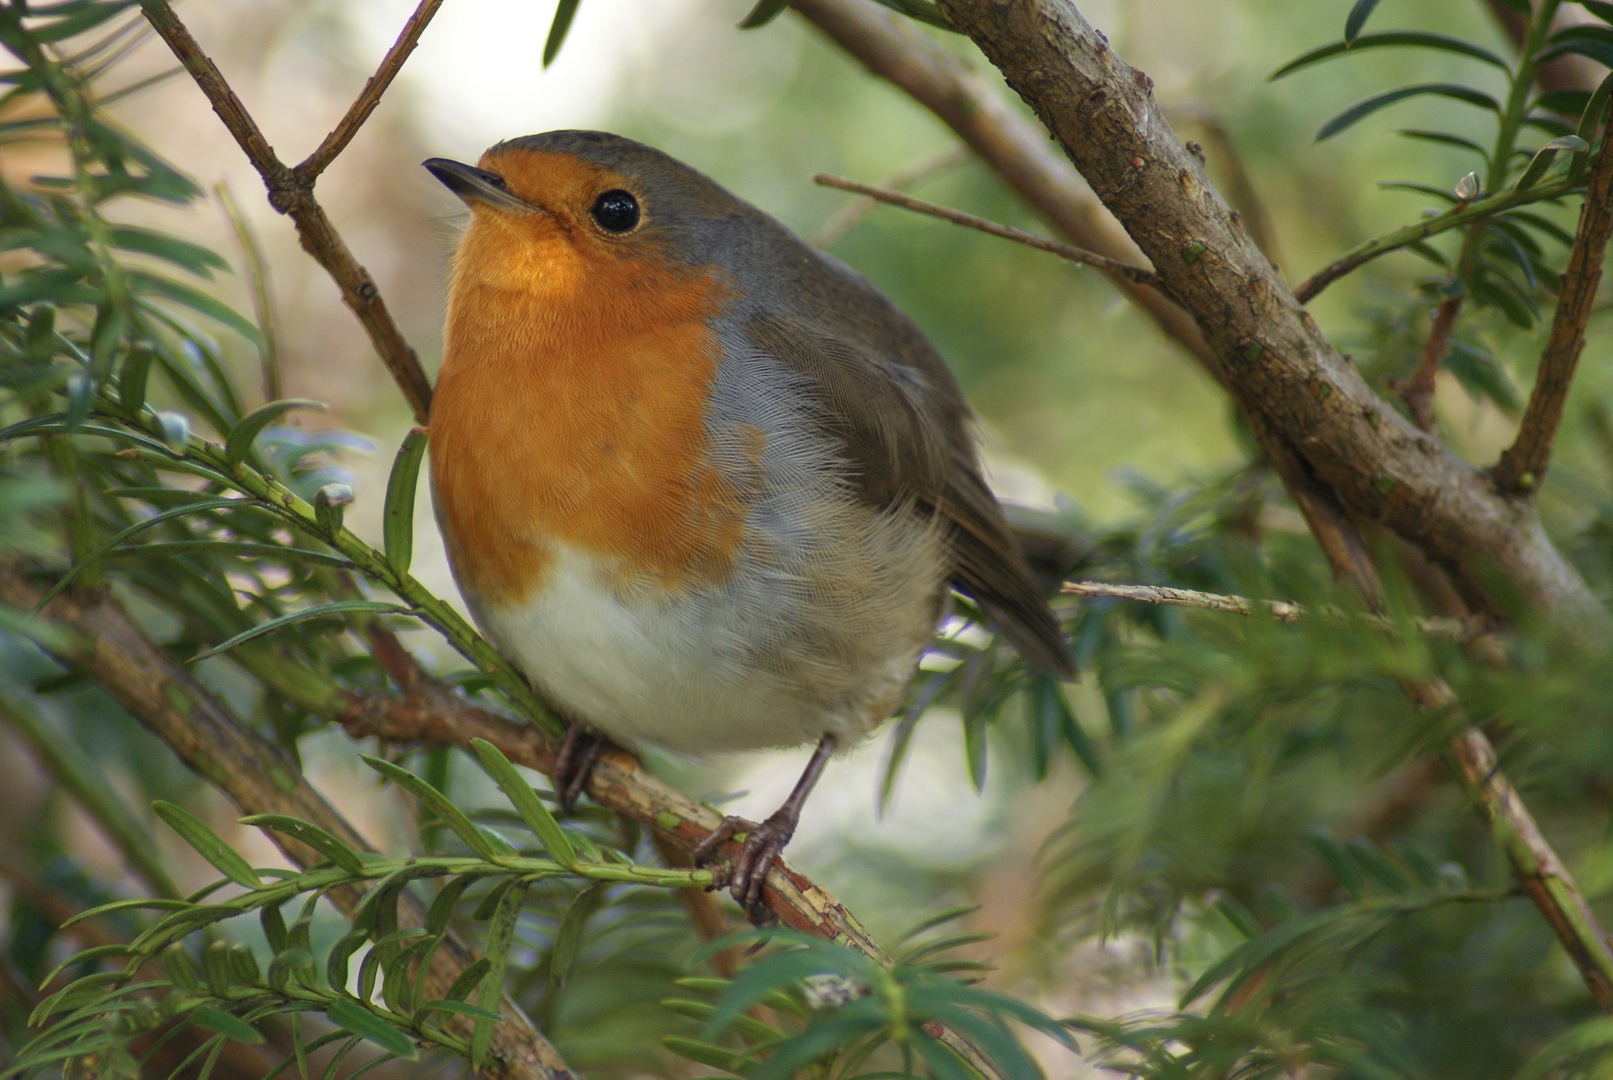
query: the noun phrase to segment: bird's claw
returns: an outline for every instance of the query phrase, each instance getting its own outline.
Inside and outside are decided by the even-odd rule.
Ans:
[[[754,925],[764,925],[776,920],[772,913],[762,902],[762,890],[767,874],[793,835],[797,824],[797,816],[782,809],[759,824],[734,816],[727,817],[691,852],[696,867],[703,866],[714,857],[722,845],[740,831],[746,834],[740,852],[733,859],[727,882],[731,895]],[[713,887],[719,887],[724,883],[718,880]]]
[[[586,786],[592,770],[609,741],[600,732],[580,722],[574,722],[569,726],[556,758],[551,777],[556,799],[561,809],[570,812]]]

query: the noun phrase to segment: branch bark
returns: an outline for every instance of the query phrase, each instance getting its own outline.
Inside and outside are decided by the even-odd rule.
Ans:
[[[1127,67],[1068,5],[1039,0],[940,0],[950,19],[969,32],[1033,107],[1148,257],[1163,281],[1192,310],[1203,335],[1175,333],[1231,390],[1337,576],[1354,584],[1373,610],[1381,610],[1382,585],[1355,515],[1379,518],[1443,564],[1484,610],[1499,614],[1501,590],[1517,589],[1538,606],[1606,634],[1608,617],[1547,540],[1532,510],[1499,496],[1482,475],[1383,404],[1326,341],[1157,112],[1146,76]],[[1082,246],[1104,251],[1103,241],[1067,230],[1048,209],[1082,205],[1071,185],[1038,153],[1040,142],[964,64],[857,0],[793,0],[797,9],[852,53],[937,113],[1023,196]],[[1462,723],[1448,749],[1470,794],[1491,822],[1517,876],[1558,935],[1600,1007],[1613,1009],[1613,952],[1579,892],[1521,802],[1496,769],[1479,773],[1473,763],[1495,758],[1484,733]],[[1449,715],[1460,708],[1447,683],[1437,679],[1401,683],[1414,704]],[[1486,577],[1495,568],[1512,580],[1493,593]],[[1164,326],[1179,308],[1156,314]]]
[[[1350,511],[1380,522],[1430,555],[1482,611],[1505,617],[1512,596],[1576,628],[1607,636],[1611,620],[1581,579],[1549,542],[1532,507],[1498,493],[1490,479],[1384,404],[1325,338],[1210,184],[1199,161],[1177,140],[1153,99],[1148,77],[1127,65],[1069,4],[1053,0],[939,0],[948,17],[975,40],[1047,126],[1093,189],[1151,261],[1165,285],[1189,310],[1222,365],[1226,384],[1247,413],[1261,412]]]
[[[371,276],[355,258],[313,195],[313,183],[328,161],[320,162],[326,144],[345,144],[380,97],[395,70],[387,71],[396,52],[398,66],[414,44],[407,29],[336,130],[303,166],[294,169],[282,163],[243,104],[179,18],[165,2],[142,4],[143,14],[190,73],[266,185],[272,207],[293,219],[302,247],[326,270],[340,290],[344,301],[359,320],[412,409],[417,423],[427,423],[432,388],[416,355],[391,316]],[[437,5],[423,3],[409,24],[419,23],[414,38]]]
[[[284,750],[258,736],[227,707],[151,641],[116,601],[105,594],[68,593],[51,600],[39,617],[72,631],[72,648],[54,654],[59,661],[93,680],[179,755],[185,764],[227,795],[244,813],[284,813],[318,825],[356,850],[375,850],[307,781]],[[483,1076],[491,1080],[574,1080],[563,1060],[508,999],[502,1009],[506,1022],[496,1026]],[[427,984],[429,996],[442,997],[476,956],[451,937],[433,955]],[[0,601],[23,611],[32,610],[44,594],[16,562],[0,562]],[[308,867],[324,859],[319,853],[274,831],[269,837],[298,865]],[[423,924],[426,907],[406,892],[400,899],[400,919]],[[333,891],[330,898],[345,912],[351,912],[360,897]]]
[[[1566,271],[1563,276],[1550,334],[1541,357],[1535,381],[1514,442],[1503,454],[1495,469],[1496,481],[1503,492],[1527,496],[1537,490],[1546,470],[1566,399],[1585,341],[1585,327],[1594,305],[1610,234],[1613,234],[1613,140],[1606,138],[1607,125],[1587,182],[1587,189]]]

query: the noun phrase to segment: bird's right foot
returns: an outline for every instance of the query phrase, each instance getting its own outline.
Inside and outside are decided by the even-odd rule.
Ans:
[[[563,811],[570,812],[586,786],[593,768],[609,741],[598,731],[579,721],[575,721],[569,726],[556,758],[551,778],[557,802]]]

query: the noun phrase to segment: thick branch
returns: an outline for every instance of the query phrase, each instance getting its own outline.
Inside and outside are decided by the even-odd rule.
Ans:
[[[1592,166],[1574,242],[1559,293],[1550,334],[1542,354],[1535,382],[1514,443],[1503,454],[1495,470],[1496,481],[1504,492],[1522,495],[1536,491],[1546,469],[1567,396],[1585,341],[1585,328],[1594,304],[1609,238],[1613,231],[1613,142],[1605,134]]]
[[[1498,565],[1534,603],[1604,631],[1608,617],[1550,545],[1533,515],[1496,495],[1477,472],[1386,408],[1327,342],[1210,186],[1197,161],[1174,137],[1151,99],[1151,82],[1117,58],[1071,7],[1048,0],[940,0],[949,17],[975,39],[1043,119],[1109,208],[1114,212],[1195,317],[1212,348],[1226,360],[1224,377],[1339,578],[1354,583],[1374,610],[1381,610],[1382,585],[1351,511],[1376,516],[1443,561],[1470,593],[1500,606],[1481,577]],[[1461,723],[1449,749],[1471,796],[1490,820],[1516,874],[1562,942],[1600,1007],[1613,1009],[1613,952],[1581,896],[1517,796],[1494,768],[1481,775],[1466,763],[1495,759],[1483,732]],[[1450,716],[1460,707],[1444,680],[1402,681],[1402,689],[1415,704]],[[1481,544],[1464,555],[1462,543]]]
[[[1483,611],[1500,616],[1512,596],[1569,623],[1607,633],[1609,619],[1581,578],[1549,543],[1532,509],[1499,495],[1487,477],[1388,408],[1328,342],[1210,184],[1199,161],[1177,140],[1152,97],[1150,79],[1121,60],[1071,6],[1056,0],[940,0],[948,16],[974,39],[1042,119],[1102,201],[1121,221],[1170,290],[1189,309],[1222,364],[1227,385],[1246,412],[1262,411],[1282,438],[1292,442],[1321,481],[1351,510],[1382,523],[1432,556]]]
[[[40,616],[75,632],[75,647],[56,656],[61,662],[96,682],[194,769],[249,814],[276,813],[297,817],[323,828],[357,851],[374,848],[311,787],[285,752],[252,732],[228,707],[189,677],[189,673],[153,644],[116,601],[108,597],[67,594],[54,599]],[[573,1073],[512,1004],[505,1003],[505,1022],[497,1026],[483,1076],[505,1080],[571,1080]],[[442,997],[475,956],[451,937],[434,953],[426,987],[429,997]],[[44,596],[15,563],[0,563],[0,601],[26,612]],[[269,835],[296,864],[306,867],[323,860],[323,855],[277,832]],[[426,908],[406,892],[400,899],[400,918],[423,924]],[[344,912],[351,912],[359,896],[335,892],[330,897]]]
[[[306,177],[282,163],[221,73],[167,4],[155,2],[142,5],[144,15],[193,77],[266,184],[271,206],[294,220],[302,247],[323,267],[339,287],[345,304],[355,313],[408,402],[418,423],[427,422],[432,388],[417,357],[392,318],[372,278],[352,254],[313,195],[315,172]],[[356,111],[374,86],[376,99],[386,85],[379,72],[354,106]],[[309,162],[317,162],[319,150]]]

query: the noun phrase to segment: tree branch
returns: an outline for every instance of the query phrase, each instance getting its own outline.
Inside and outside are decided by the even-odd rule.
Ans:
[[[1300,304],[1307,304],[1330,284],[1379,256],[1403,249],[1440,233],[1492,217],[1506,210],[1562,196],[1579,184],[1564,176],[1532,186],[1524,191],[1511,189],[1455,206],[1431,217],[1424,218],[1361,244],[1303,281],[1292,290]]]
[[[59,641],[53,653],[61,662],[89,676],[177,752],[184,761],[250,813],[281,813],[311,821],[358,850],[374,850],[304,779],[282,749],[259,738],[145,636],[116,602],[108,598],[88,599],[71,591],[53,600],[42,613],[44,627],[67,632],[42,638]],[[477,707],[424,673],[385,630],[372,638],[378,658],[405,688],[399,695],[345,692],[317,671],[265,659],[268,653],[239,649],[235,658],[266,686],[314,714],[339,722],[354,739],[373,736],[392,743],[466,746],[473,737],[487,739],[511,761],[549,775],[558,747],[533,725]],[[587,792],[598,805],[637,820],[687,852],[722,822],[722,815],[655,779],[631,754],[612,748],[603,753],[590,774]],[[779,858],[767,875],[762,898],[786,926],[848,945],[883,963],[888,959],[854,915],[826,891]],[[524,1020],[495,1029],[494,1053],[504,1053],[506,1064],[489,1075],[500,1080],[561,1079],[561,1061]],[[44,594],[17,563],[0,561],[0,603],[31,611]],[[989,1080],[1000,1076],[972,1044],[944,1027],[933,1033]],[[474,957],[460,946],[448,969],[432,972],[442,992]],[[323,856],[271,832],[288,856],[305,867]],[[733,859],[742,846],[731,841],[720,850],[719,859]],[[405,893],[416,918],[423,921],[424,908]],[[358,899],[332,896],[346,911]],[[446,943],[435,965],[449,964]]]
[[[1585,327],[1593,307],[1610,234],[1613,234],[1613,142],[1605,132],[1590,172],[1575,238],[1562,281],[1550,333],[1541,357],[1535,383],[1523,415],[1517,437],[1495,466],[1495,479],[1503,492],[1525,496],[1537,490],[1546,470],[1568,392],[1585,342]]]
[[[1196,319],[1211,347],[1225,359],[1224,378],[1339,577],[1356,584],[1373,610],[1382,611],[1382,585],[1353,516],[1359,512],[1382,521],[1443,563],[1466,590],[1496,612],[1502,596],[1483,575],[1497,566],[1533,604],[1605,634],[1609,620],[1583,583],[1546,540],[1536,517],[1497,495],[1480,474],[1384,405],[1326,341],[1208,182],[1198,161],[1176,139],[1151,98],[1151,81],[1119,60],[1070,6],[1051,0],[939,0],[948,17],[975,40],[1032,107]],[[1449,748],[1471,796],[1490,820],[1516,874],[1558,935],[1600,1008],[1613,1009],[1613,952],[1578,891],[1523,805],[1496,770],[1479,767],[1495,758],[1483,733],[1463,723]],[[1401,682],[1402,689],[1419,708],[1459,717],[1459,703],[1443,679]]]
[[[1151,80],[1122,61],[1072,7],[1054,0],[940,0],[945,13],[977,42],[1053,133],[1096,193],[1132,235],[1169,289],[1191,310],[1210,347],[1222,358],[1226,383],[1246,412],[1262,412],[1345,506],[1405,537],[1448,570],[1463,593],[1489,614],[1502,615],[1513,596],[1567,624],[1608,636],[1611,621],[1577,573],[1549,543],[1533,510],[1500,495],[1486,476],[1388,408],[1328,342],[1209,183],[1201,164],[1175,137],[1151,95]]]
[[[1096,268],[1119,280],[1127,281],[1157,289],[1163,288],[1155,274],[1145,268],[1129,265],[1070,245],[1049,240],[1026,231],[996,223],[976,216],[913,198],[902,193],[820,173],[814,175],[813,180],[817,184],[863,195],[882,202],[1016,242],[1071,261]]]
[[[1014,109],[967,61],[945,50],[869,0],[792,0],[791,7],[874,74],[891,82],[949,126],[967,146],[1060,235],[1078,247],[1122,263],[1136,263],[1139,254],[1135,245],[1084,187],[1070,165],[1049,150],[1046,132]],[[1150,286],[1121,280],[1116,285],[1162,329],[1219,379],[1219,362],[1185,310]]]
[[[145,16],[190,73],[266,185],[272,207],[293,219],[302,247],[325,269],[341,291],[344,301],[365,328],[376,351],[393,376],[419,423],[428,420],[431,386],[416,355],[393,320],[372,278],[350,251],[312,193],[317,170],[305,177],[281,162],[233,90],[168,4],[157,0],[141,5]],[[367,96],[377,100],[392,76],[385,70],[393,55],[389,53],[382,70],[372,79],[342,122],[356,130],[375,102],[361,108]],[[393,47],[396,52],[410,35],[406,32]],[[323,166],[318,150],[308,161]],[[325,142],[330,144],[343,129],[339,126]],[[420,9],[409,23],[422,18]]]
[[[493,743],[510,761],[550,776],[559,748],[531,725],[475,706],[441,684],[420,675],[402,695],[344,693],[311,709],[334,718],[353,738],[374,737],[392,743],[466,746],[475,737]],[[635,756],[610,746],[600,755],[588,778],[586,792],[599,806],[642,822],[686,852],[690,850],[722,822],[722,814],[691,799],[648,774]],[[847,945],[884,964],[889,960],[849,909],[781,858],[776,861],[764,881],[763,900],[785,926]],[[999,1074],[971,1043],[946,1027],[930,1033],[956,1052],[987,1080],[996,1080]],[[738,855],[741,845],[729,841],[719,853],[727,861]]]
[[[232,799],[245,813],[282,813],[314,823],[356,850],[375,850],[306,780],[286,753],[252,732],[226,705],[192,679],[187,671],[151,642],[117,602],[105,594],[66,593],[53,599],[37,617],[70,630],[70,647],[53,652],[60,662],[92,679],[139,721],[171,747],[187,765]],[[511,1003],[505,1001],[505,1022],[496,1026],[483,1076],[500,1080],[574,1080],[564,1062]],[[451,936],[432,956],[426,993],[441,998],[475,956]],[[16,562],[0,562],[0,601],[27,612],[45,595]],[[268,835],[295,863],[306,868],[324,859],[318,852],[275,831]],[[400,899],[400,919],[423,925],[426,907],[406,891]],[[345,912],[351,913],[359,897],[337,891],[328,895]]]
[[[1293,623],[1316,618],[1345,621],[1358,617],[1337,607],[1307,608],[1297,603],[1271,600],[1253,600],[1239,596],[1160,586],[1132,585],[1090,581],[1064,582],[1061,588],[1062,594],[1089,597],[1115,598],[1146,603],[1185,607],[1248,616],[1260,611],[1279,622]],[[1420,632],[1431,635],[1462,638],[1488,630],[1483,624],[1472,625],[1461,619],[1438,617],[1421,617],[1412,622]],[[1393,633],[1400,630],[1399,625],[1387,618],[1370,614],[1364,617],[1373,628]]]
[[[1418,366],[1411,377],[1398,389],[1418,429],[1433,435],[1436,422],[1433,407],[1433,396],[1436,385],[1436,377],[1448,350],[1450,336],[1463,303],[1462,295],[1443,298],[1434,311],[1429,335],[1420,355]]]
[[[939,175],[970,160],[973,155],[967,146],[955,143],[891,173],[880,186],[888,190],[903,190]],[[872,198],[865,197],[846,200],[845,204],[833,213],[807,241],[813,246],[822,249],[828,248],[849,233],[877,205]]]
[[[293,170],[299,180],[309,185],[325,170],[346,147],[379,103],[381,98],[416,46],[421,35],[444,0],[421,0],[378,67],[339,122],[313,153]]]
[[[393,743],[467,746],[474,737],[493,743],[509,760],[549,776],[559,748],[532,725],[476,706],[443,685],[424,678],[404,694],[349,694],[325,703],[320,711],[331,716],[354,738],[374,737]],[[670,838],[686,850],[695,846],[722,822],[722,816],[713,809],[686,796],[649,774],[634,755],[613,747],[605,750],[590,775],[586,792],[599,806],[642,822]],[[770,908],[785,926],[832,940],[839,938],[875,958],[884,956],[852,914],[824,890],[782,860],[775,864],[781,874],[768,876],[763,895]],[[722,849],[725,857],[737,854],[740,845],[730,843]]]

